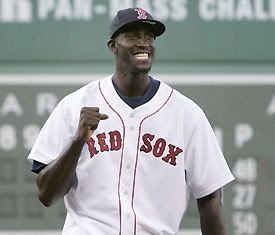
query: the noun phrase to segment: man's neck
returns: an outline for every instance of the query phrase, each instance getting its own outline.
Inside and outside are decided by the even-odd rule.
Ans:
[[[150,79],[147,72],[145,73],[129,73],[131,72],[120,73],[116,71],[116,72],[113,77],[113,80],[116,85],[121,93],[126,96],[131,97],[139,97],[144,95],[148,88],[150,84]]]

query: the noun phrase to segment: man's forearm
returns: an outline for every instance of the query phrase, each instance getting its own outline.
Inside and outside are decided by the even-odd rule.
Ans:
[[[225,235],[224,220],[223,218],[222,207],[220,196],[220,191],[218,191],[204,198],[200,199],[198,199],[198,206],[200,214],[200,219],[202,234],[205,235]]]
[[[209,211],[205,213],[203,212],[200,216],[201,226],[202,234],[205,235],[225,235],[223,217],[221,212],[209,212]]]
[[[60,155],[59,157],[44,168],[39,174],[37,180],[38,192],[38,196],[40,200],[44,205],[48,207],[53,204],[53,202],[64,196],[69,190],[74,180],[75,176],[75,171],[79,158],[81,152],[84,145],[83,141],[74,140]]]

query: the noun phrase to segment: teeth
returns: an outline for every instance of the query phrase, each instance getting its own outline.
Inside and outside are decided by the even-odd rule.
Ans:
[[[148,59],[149,56],[148,53],[139,53],[134,56],[138,59]]]

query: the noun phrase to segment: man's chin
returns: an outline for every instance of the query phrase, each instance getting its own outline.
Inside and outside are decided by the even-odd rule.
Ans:
[[[134,68],[135,71],[133,72],[140,73],[147,73],[151,70],[151,66],[139,66]]]
[[[151,70],[151,66],[150,68],[142,68],[138,70],[142,73],[147,73]]]

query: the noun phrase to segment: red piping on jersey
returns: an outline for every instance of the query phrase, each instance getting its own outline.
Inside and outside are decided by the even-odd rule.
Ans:
[[[134,194],[135,186],[136,174],[138,161],[139,151],[139,147],[141,132],[142,123],[148,118],[151,117],[161,110],[167,103],[172,95],[173,91],[173,89],[172,89],[167,99],[159,109],[158,109],[153,113],[147,116],[140,122],[139,129],[138,140],[136,154],[136,158],[134,174],[133,186],[132,195],[132,202],[131,204],[134,215],[134,235],[136,235],[136,215],[133,204],[134,200]]]
[[[99,82],[99,89],[101,94],[103,98],[107,104],[117,115],[120,119],[122,123],[123,129],[123,138],[122,147],[120,163],[119,175],[118,186],[118,190],[119,206],[119,212],[120,222],[119,235],[121,235],[121,204],[120,189],[121,173],[122,166],[122,162],[124,150],[125,134],[125,125],[123,120],[119,113],[116,111],[114,109],[109,103],[103,93],[101,88],[100,81]]]

